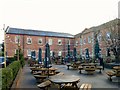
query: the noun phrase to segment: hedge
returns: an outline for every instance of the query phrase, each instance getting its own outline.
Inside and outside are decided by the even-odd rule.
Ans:
[[[7,67],[2,69],[2,90],[6,90],[10,89],[11,85],[12,85],[15,78],[21,66],[20,61],[14,61],[14,62],[7,66]]]

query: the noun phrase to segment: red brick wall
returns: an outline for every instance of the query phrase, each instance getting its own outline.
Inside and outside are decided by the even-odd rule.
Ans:
[[[48,39],[50,39],[51,37],[52,41],[52,45],[50,45],[50,50],[55,52],[56,56],[58,56],[58,51],[62,51],[62,56],[64,57],[67,53],[67,40],[70,40],[71,47],[70,45],[71,50],[73,50],[74,39],[72,38],[65,38],[55,37],[41,36],[37,36],[23,35],[19,35],[20,37],[20,46],[23,51],[24,49],[24,57],[27,57],[27,51],[28,49],[35,50],[36,52],[37,57],[38,55],[38,51],[40,47],[42,50],[42,56],[44,59],[45,51],[45,45],[47,41],[48,43]],[[14,34],[6,34],[6,37],[10,36],[8,37],[10,38],[6,38],[7,56],[10,57],[14,56],[15,52],[15,48],[16,49],[18,48],[18,44],[15,43],[15,36],[18,36]],[[28,37],[32,39],[32,44],[27,44],[27,39]],[[38,39],[41,38],[42,38],[42,44],[38,44]],[[62,45],[58,45],[58,39],[62,40]]]

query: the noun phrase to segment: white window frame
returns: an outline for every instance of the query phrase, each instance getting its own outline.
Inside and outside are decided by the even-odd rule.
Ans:
[[[58,39],[58,45],[62,45],[62,41],[61,39]],[[60,41],[61,43],[59,43]]]
[[[32,50],[30,49],[28,49],[27,52],[27,56],[31,56],[31,54]]]
[[[30,38],[27,38],[27,44],[32,44],[32,38],[28,37]],[[31,42],[31,43],[28,41],[29,39]]]
[[[84,44],[83,43],[83,39],[81,37],[80,39],[80,45]]]
[[[50,51],[50,56],[53,56],[53,51]]]
[[[58,51],[58,56],[62,56],[62,51]]]
[[[91,43],[91,36],[88,36],[88,43]]]
[[[51,38],[49,39],[48,40],[49,45],[52,45],[53,44],[53,40]]]
[[[68,40],[68,44],[70,45],[70,40]]]
[[[108,32],[106,34],[106,38],[108,41],[111,37],[111,34],[112,33]]]
[[[43,38],[39,38],[38,40],[38,44],[42,44],[42,39]],[[39,42],[40,40],[41,42],[41,43]]]
[[[100,32],[97,37],[98,41],[99,42],[100,42],[102,37]]]
[[[13,54],[17,54],[17,49],[15,49],[15,53]]]
[[[78,41],[76,41],[75,45],[78,46]]]
[[[86,38],[83,39],[83,44],[86,44]]]
[[[18,43],[16,44],[20,43],[20,36],[18,35],[16,36],[15,37],[15,43]]]

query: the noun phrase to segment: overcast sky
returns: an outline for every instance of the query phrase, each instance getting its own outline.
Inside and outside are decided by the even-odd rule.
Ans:
[[[0,42],[2,41],[3,37],[1,30],[3,28],[3,24],[5,24],[7,26],[19,28],[30,29],[35,29],[39,30],[52,31],[69,33],[74,35],[81,32],[82,31],[86,28],[88,28],[99,25],[114,19],[118,17],[118,1],[120,0],[0,0]]]

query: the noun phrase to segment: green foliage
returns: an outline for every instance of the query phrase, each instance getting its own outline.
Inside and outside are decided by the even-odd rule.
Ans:
[[[2,69],[2,90],[8,90],[11,86],[19,70],[21,66],[20,65],[20,61],[15,61],[12,63],[7,67]]]
[[[13,78],[15,79],[16,76],[18,71],[19,71],[20,67],[20,61],[14,61],[14,62],[10,64],[7,68],[11,68],[13,73]]]
[[[24,56],[22,51],[19,47],[19,50],[17,50],[15,55],[14,56],[14,60],[18,60],[18,55],[19,53],[19,58],[21,66],[23,67],[25,64]]]
[[[15,79],[20,68],[24,66],[25,64],[25,62],[23,54],[20,48],[18,51],[17,49],[17,52],[14,56],[14,58],[10,58],[11,61],[12,59],[12,63],[7,66],[7,67],[2,69],[2,90],[9,90],[11,86],[13,83],[13,82]],[[19,55],[19,61],[15,61],[17,60],[18,53]],[[19,50],[19,54],[18,52]]]

